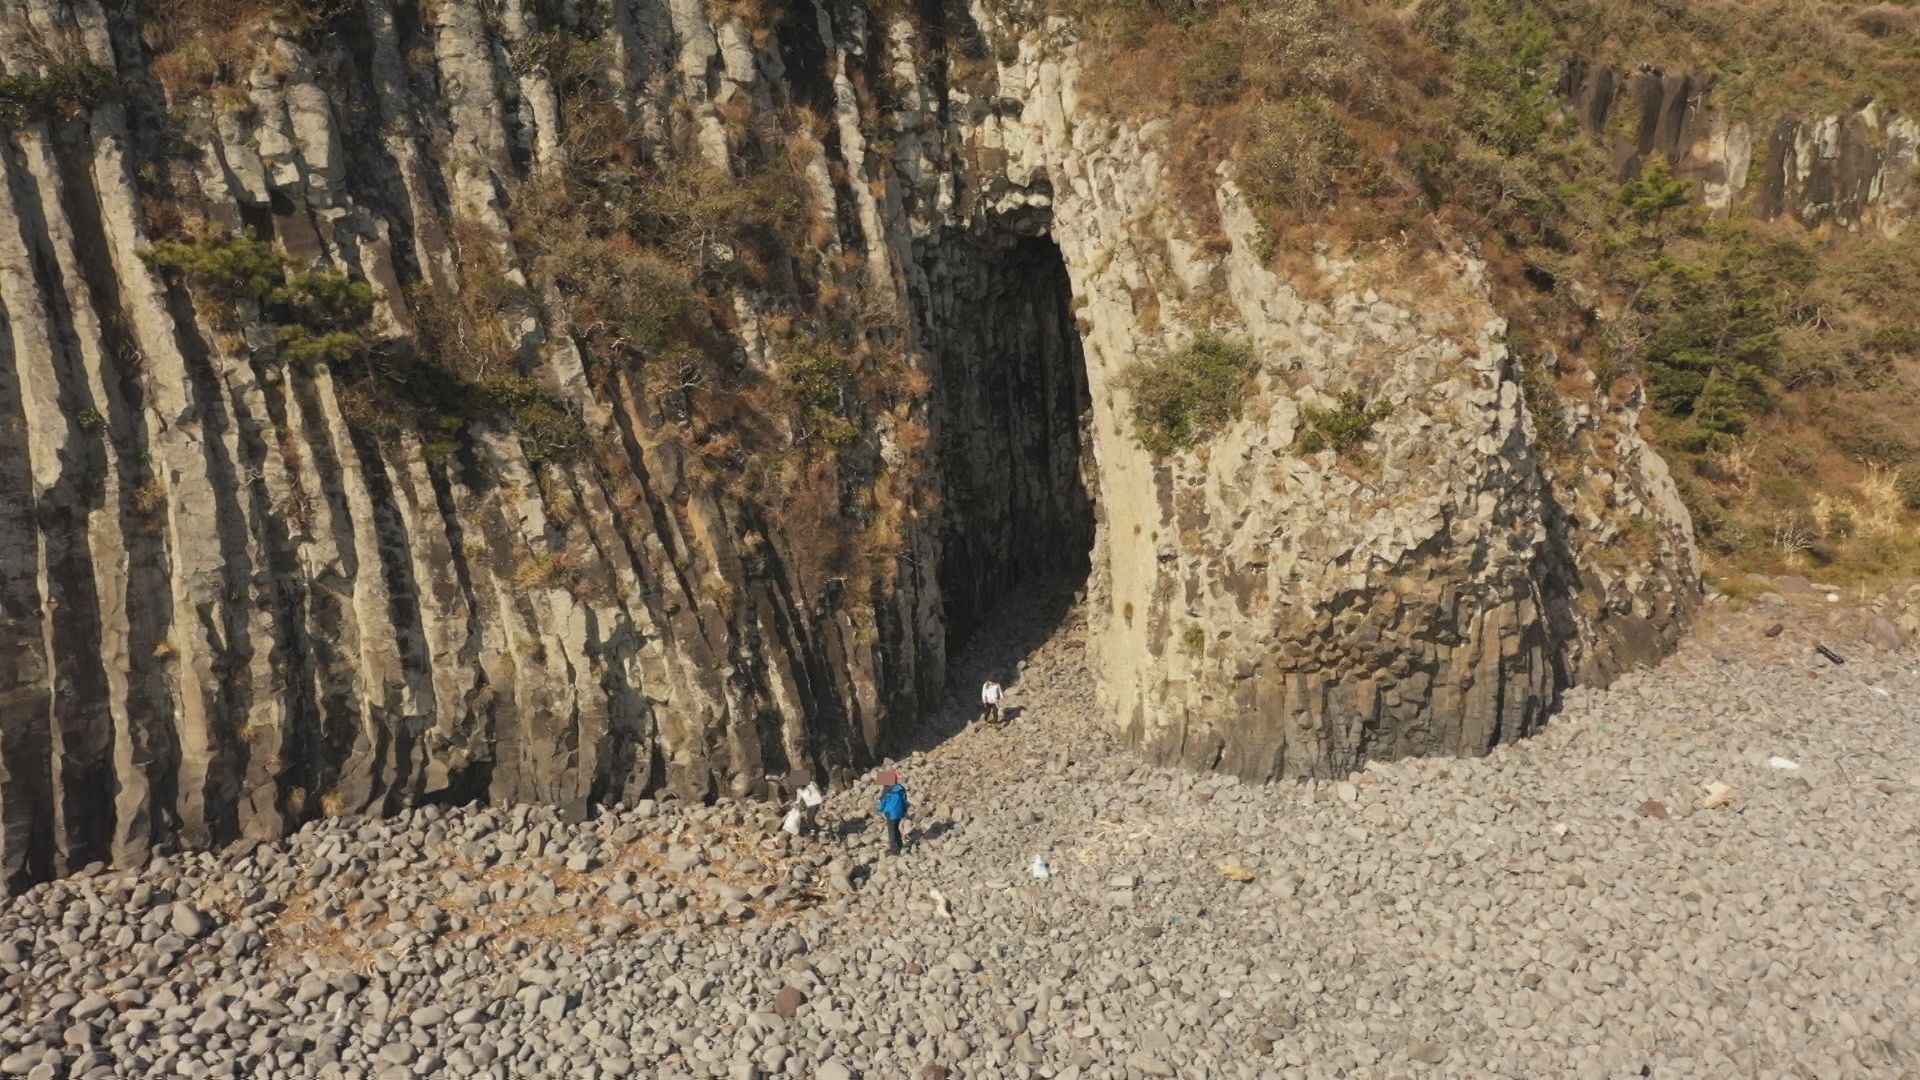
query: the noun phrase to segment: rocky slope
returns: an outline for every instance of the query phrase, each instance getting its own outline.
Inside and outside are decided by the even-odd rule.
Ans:
[[[1259,777],[1340,775],[1367,759],[1479,752],[1541,724],[1569,684],[1602,680],[1671,646],[1698,594],[1687,514],[1636,429],[1637,404],[1571,411],[1572,436],[1591,449],[1577,478],[1546,470],[1479,261],[1462,245],[1357,263],[1306,251],[1275,261],[1228,167],[1197,209],[1168,180],[1178,131],[1103,118],[1076,91],[1086,59],[1070,25],[1018,7],[908,14],[841,3],[726,7],[681,0],[364,2],[303,19],[257,4],[208,57],[165,39],[158,15],[84,0],[6,0],[0,34],[9,98],[0,190],[0,714],[0,877],[14,886],[100,862],[139,863],[157,846],[276,836],[317,815],[480,799],[549,803],[568,817],[645,792],[755,794],[769,775],[846,771],[903,737],[944,686],[947,650],[1027,571],[1086,569],[1094,688],[1118,731],[1149,758]],[[613,345],[563,252],[541,185],[605,179],[609,147],[657,187],[671,167],[705,178],[668,194],[752,187],[796,238],[764,250],[691,227],[701,348]],[[1125,369],[1210,327],[1245,338],[1261,357],[1244,415],[1204,449],[1157,459],[1134,439]],[[477,339],[496,344],[486,413],[377,423],[380,406],[423,390],[398,357],[444,358]],[[153,245],[254,230],[288,265],[237,300]],[[1358,460],[1294,450],[1304,411],[1353,389],[1392,405]],[[294,278],[316,267],[373,286],[364,325],[298,324],[333,277]],[[617,234],[583,268],[617,278],[633,246]]]
[[[1379,764],[1343,780],[1266,785],[1141,766],[1112,737],[1094,704],[1080,618],[1049,594],[1009,607],[957,664],[961,675],[1011,671],[1007,729],[968,729],[970,694],[955,694],[902,765],[916,806],[908,852],[886,857],[865,781],[829,800],[827,839],[792,845],[772,832],[778,811],[759,804],[630,803],[571,824],[540,808],[424,808],[392,818],[315,821],[285,841],[48,883],[0,905],[0,1074],[33,1076],[482,1077],[1243,1077],[1915,1075],[1920,898],[1910,837],[1920,826],[1920,745],[1905,705],[1920,689],[1912,655],[1858,640],[1866,616],[1798,592],[1725,614],[1665,665],[1600,691],[1576,690],[1542,733],[1480,759]],[[1812,651],[1821,642],[1848,656],[1837,668]]]

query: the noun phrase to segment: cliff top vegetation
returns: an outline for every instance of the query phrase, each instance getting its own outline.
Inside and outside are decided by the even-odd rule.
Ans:
[[[1911,227],[1897,236],[1766,217],[1755,204],[1758,171],[1728,212],[1705,212],[1694,181],[1678,177],[1658,154],[1624,176],[1608,147],[1635,135],[1641,118],[1628,97],[1616,99],[1600,132],[1581,126],[1562,85],[1573,62],[1692,75],[1716,109],[1752,130],[1757,163],[1781,118],[1811,119],[1873,104],[1883,115],[1920,105],[1920,8],[1881,3],[1714,2],[1623,5],[1587,0],[1428,0],[1412,7],[1328,0],[1057,0],[1101,53],[1084,91],[1116,117],[1176,116],[1188,211],[1203,222],[1213,214],[1213,163],[1229,158],[1262,217],[1276,261],[1323,245],[1345,250],[1472,244],[1488,262],[1527,399],[1554,467],[1576,474],[1586,457],[1612,453],[1568,422],[1581,408],[1614,409],[1645,399],[1644,426],[1670,462],[1716,572],[1800,570],[1845,583],[1920,573],[1920,233]]]

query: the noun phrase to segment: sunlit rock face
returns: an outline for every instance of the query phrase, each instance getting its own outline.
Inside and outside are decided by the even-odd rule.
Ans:
[[[1410,253],[1387,273],[1304,253],[1274,260],[1227,169],[1201,213],[1170,191],[1167,126],[1112,123],[1079,102],[1080,51],[1068,25],[948,7],[945,25],[876,16],[854,2],[775,4],[756,28],[688,0],[583,0],[563,5],[365,0],[322,27],[253,26],[217,90],[181,80],[134,10],[82,0],[4,0],[0,60],[9,76],[80,61],[119,76],[114,92],[24,115],[0,132],[0,879],[15,885],[172,846],[278,835],[319,814],[387,811],[427,801],[541,801],[573,815],[644,793],[751,796],[794,774],[831,777],[875,761],[944,689],[947,654],[1038,575],[1082,577],[1102,709],[1146,758],[1260,778],[1341,773],[1372,757],[1483,752],[1538,725],[1573,681],[1599,681],[1668,647],[1699,591],[1690,527],[1629,406],[1567,419],[1595,450],[1577,484],[1544,469],[1479,264],[1466,252]],[[609,151],[588,120],[617,124],[619,153],[649,162],[678,145],[713,175],[749,182],[758,161],[781,161],[791,243],[752,253],[705,241],[692,257],[706,366],[676,382],[664,353],[615,362],[528,230],[531,186]],[[549,417],[537,431],[484,415],[444,428],[368,423],[359,404],[420,387],[367,381],[365,357],[294,359],[260,304],[229,302],[143,256],[185,221],[223,235],[250,229],[297,270],[330,269],[371,285],[370,349],[406,350],[483,279],[499,301],[485,322]],[[1156,458],[1134,438],[1125,370],[1205,329],[1244,339],[1260,358],[1241,417],[1202,448]],[[1298,450],[1303,411],[1352,388],[1394,405],[1356,459]],[[802,331],[852,359],[808,411],[794,407]],[[546,34],[593,42],[590,71],[556,75]]]

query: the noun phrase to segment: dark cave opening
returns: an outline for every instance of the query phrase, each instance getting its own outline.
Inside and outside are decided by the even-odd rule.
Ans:
[[[963,647],[1000,602],[1058,594],[1062,581],[1078,586],[1090,571],[1096,512],[1086,457],[1091,399],[1069,277],[1059,246],[1047,235],[1002,234],[951,238],[928,264],[927,294],[919,299],[937,362],[933,401],[943,500],[942,555],[938,573],[950,657]]]

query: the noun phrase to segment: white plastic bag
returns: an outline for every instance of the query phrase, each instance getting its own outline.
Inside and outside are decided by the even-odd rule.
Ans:
[[[789,835],[799,837],[801,829],[802,813],[799,807],[795,806],[787,812],[781,826],[781,830]]]
[[[1036,855],[1033,860],[1031,867],[1031,872],[1034,878],[1041,880],[1046,880],[1050,878],[1051,874],[1050,868],[1042,856]]]

